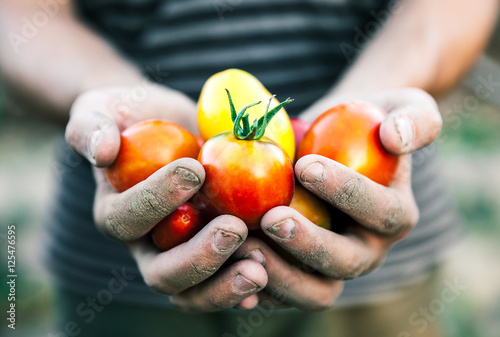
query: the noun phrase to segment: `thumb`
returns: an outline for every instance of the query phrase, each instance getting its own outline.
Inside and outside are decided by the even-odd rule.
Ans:
[[[380,136],[383,146],[390,152],[397,155],[407,154],[426,146],[433,142],[438,136],[441,130],[442,124],[442,118],[434,102],[434,106],[428,104],[424,106],[420,106],[416,104],[398,106],[391,111],[389,113],[383,121],[380,128]]]
[[[108,166],[113,162],[117,155],[120,147],[120,131],[114,120],[110,117],[105,107],[95,103],[93,99],[83,95],[75,101],[71,109],[70,118],[65,131],[65,138],[67,143],[77,152],[86,158],[93,165],[100,167]]]

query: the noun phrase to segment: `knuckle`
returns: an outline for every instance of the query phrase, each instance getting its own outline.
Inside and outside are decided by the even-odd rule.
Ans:
[[[330,309],[334,305],[336,298],[336,296],[334,296],[331,293],[323,294],[323,295],[318,301],[314,309],[312,310],[317,311],[324,311]]]
[[[345,260],[342,269],[341,274],[339,278],[343,280],[348,280],[353,279],[357,277],[363,273],[364,267],[363,260],[359,253],[353,252],[349,257],[349,258]]]
[[[401,203],[399,203],[395,206],[385,211],[383,217],[379,230],[381,233],[390,234],[405,233],[407,232],[416,225],[419,219],[419,211],[417,205],[413,201],[411,206],[404,209]]]
[[[340,188],[339,193],[332,196],[332,203],[339,206],[346,206],[360,203],[357,201],[365,195],[366,195],[364,185],[360,177],[352,177],[345,181]]]
[[[174,293],[170,291],[168,291],[162,282],[160,282],[158,277],[156,277],[149,275],[144,275],[143,277],[146,284],[152,291],[160,294],[169,295],[174,295]]]
[[[209,305],[217,310],[223,310],[228,308],[232,306],[232,305],[229,304],[228,301],[219,296],[215,296],[212,294],[211,293],[208,297],[208,299]]]
[[[160,294],[172,296],[176,295],[181,291],[174,287],[170,286],[166,281],[161,278],[159,273],[154,271],[150,269],[143,274],[143,278],[145,283],[152,291]]]
[[[292,281],[281,281],[276,284],[276,285],[272,287],[266,288],[266,291],[271,295],[273,299],[276,303],[283,304],[288,303],[288,302],[292,297],[291,293],[290,284],[289,282],[294,282]]]
[[[326,286],[322,291],[318,291],[311,302],[309,304],[306,311],[313,312],[318,312],[327,310],[333,307],[337,299],[338,295],[338,291],[336,291],[336,287]]]
[[[408,225],[408,227],[413,228],[418,222],[420,218],[420,212],[418,206],[414,205],[411,210],[410,213]]]
[[[403,210],[400,204],[397,206],[393,207],[386,210],[383,214],[380,231],[384,233],[391,233],[400,228],[399,224],[401,217],[402,219]]]
[[[153,191],[149,189],[144,189],[139,192],[137,199],[137,205],[130,204],[129,211],[133,210],[142,213],[146,214],[153,215],[159,219],[171,213],[172,209],[158,194]]]
[[[157,293],[159,293],[166,294],[160,282],[155,278],[149,277],[145,275],[143,277],[146,284],[151,290]]]
[[[202,258],[200,261],[195,262],[191,260],[189,263],[190,263],[190,267],[191,267],[189,272],[191,275],[190,279],[197,280],[203,280],[213,275],[218,269],[218,267],[213,266],[205,264],[204,263]]]
[[[121,217],[119,217],[114,214],[110,214],[105,218],[104,223],[101,223],[101,227],[105,233],[118,240],[124,242],[132,241],[133,240],[138,239],[138,236],[134,235],[128,228],[125,224]]]
[[[327,270],[331,269],[331,265],[332,257],[330,253],[325,246],[321,245],[321,246],[314,249],[308,254],[301,259],[306,262],[306,265],[309,265],[320,271]]]

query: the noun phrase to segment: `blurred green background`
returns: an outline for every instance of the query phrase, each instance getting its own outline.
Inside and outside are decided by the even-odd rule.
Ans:
[[[457,206],[466,224],[467,239],[446,264],[445,277],[450,280],[457,279],[469,287],[458,299],[449,305],[439,317],[448,337],[500,337],[500,129],[500,106],[493,102],[477,100],[480,104],[472,110],[463,104],[474,97],[474,90],[478,74],[491,74],[496,82],[500,82],[500,64],[484,58],[464,82],[439,100],[441,110],[446,117],[443,131],[438,141],[442,159],[442,169]],[[7,289],[4,279],[6,272],[6,225],[16,224],[17,236],[17,336],[47,336],[54,318],[52,310],[54,298],[49,277],[42,267],[38,258],[43,236],[42,221],[50,204],[54,181],[52,177],[54,142],[64,129],[11,107],[5,108],[4,98],[0,97],[0,248],[2,280],[0,287],[1,319],[0,336],[5,328],[5,317]],[[494,93],[497,103],[500,99],[500,88]]]

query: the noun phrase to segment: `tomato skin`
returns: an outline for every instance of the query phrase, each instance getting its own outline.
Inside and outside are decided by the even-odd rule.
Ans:
[[[259,101],[263,101],[260,105],[248,110],[250,118],[250,122],[264,114],[267,103],[271,95],[268,91],[257,78],[247,72],[237,69],[229,69],[215,74],[208,79],[204,85],[198,101],[198,122],[201,136],[207,140],[222,132],[232,130],[233,125],[226,93],[224,89],[228,89],[231,93],[236,111],[240,111],[247,104]],[[285,109],[281,109],[270,123],[266,129],[265,135],[282,146],[293,161],[295,154],[295,147],[294,136],[290,120]],[[279,103],[277,99],[273,99],[270,108],[276,107]]]
[[[295,209],[310,221],[316,225],[325,229],[330,230],[332,226],[331,221],[330,213],[324,201],[319,198],[313,194],[308,190],[300,185],[301,184],[296,184],[294,194],[291,202],[289,207]]]
[[[205,226],[200,211],[195,206],[188,202],[179,207],[155,226],[151,232],[152,238],[154,243],[160,250],[165,251],[186,242],[193,237]]]
[[[305,121],[298,118],[291,118],[290,120],[294,134],[296,146],[297,150],[305,134],[309,129],[311,125],[310,123]]]
[[[198,159],[204,167],[206,174],[205,182],[199,191],[200,197],[210,210],[218,214],[231,214],[243,220],[251,231],[260,228],[260,220],[267,211],[277,206],[288,206],[292,199],[294,188],[294,171],[290,158],[280,145],[265,136],[259,140],[239,140],[230,132],[224,132],[208,140],[201,150]]]
[[[200,148],[196,139],[191,133],[182,127],[174,123],[161,120],[148,120],[133,125],[124,130],[121,134],[120,150],[115,160],[112,165],[105,169],[106,176],[111,185],[119,192],[124,191],[147,178],[159,169],[173,161],[184,157],[197,158]]]
[[[398,165],[399,157],[388,153],[381,144],[379,133],[380,126],[386,114],[383,110],[369,103],[355,101],[337,105],[326,111],[315,120],[301,142],[298,151],[298,158],[311,154],[318,154],[334,160],[348,167],[382,185],[389,186],[393,178]]]

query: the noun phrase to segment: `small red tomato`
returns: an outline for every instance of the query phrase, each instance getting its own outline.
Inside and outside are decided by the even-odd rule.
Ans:
[[[184,157],[197,158],[200,149],[197,139],[188,131],[182,127],[174,123],[161,120],[148,120],[133,125],[124,130],[121,135],[120,149],[116,159],[111,166],[105,169],[106,176],[111,185],[119,192],[121,192],[144,180],[159,169],[173,161]]]
[[[199,192],[203,203],[207,204],[207,208],[217,214],[231,214],[243,220],[251,231],[259,228],[261,217],[269,210],[277,206],[289,205],[293,196],[294,186],[294,173],[293,166],[289,157],[285,151],[279,144],[264,136],[265,128],[272,117],[288,100],[269,111],[261,119],[250,126],[246,109],[253,105],[245,106],[237,116],[228,91],[234,125],[233,132],[225,132],[217,135],[207,141],[201,150],[198,159],[205,169],[206,175],[205,181]],[[239,125],[242,120],[243,126]]]
[[[173,212],[157,224],[153,229],[151,233],[154,244],[161,250],[165,251],[186,242],[197,234],[204,226],[204,225],[200,211],[194,206],[188,202],[179,207]]]
[[[379,133],[380,125],[386,114],[383,110],[371,104],[363,102],[347,102],[336,106],[326,111],[315,120],[301,142],[298,151],[298,158],[311,154],[318,154],[334,160],[352,169],[376,182],[386,186],[390,184],[394,176],[398,163],[398,157],[387,152],[381,144]]]

